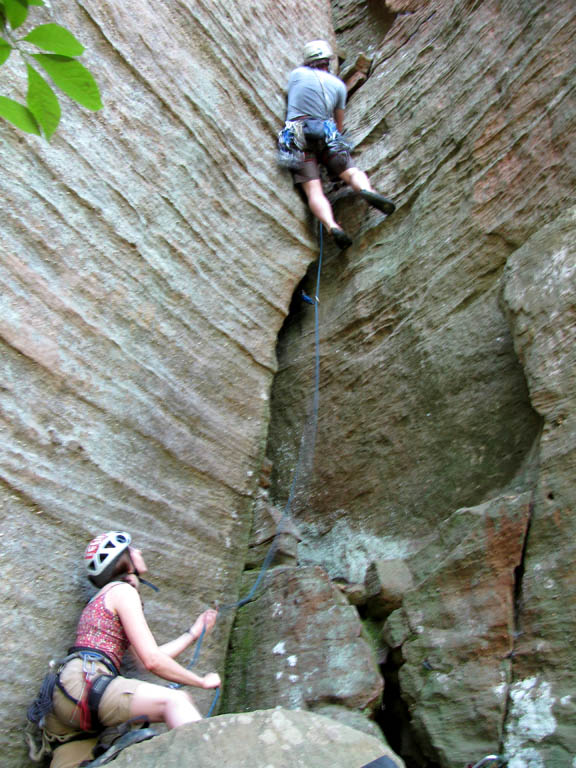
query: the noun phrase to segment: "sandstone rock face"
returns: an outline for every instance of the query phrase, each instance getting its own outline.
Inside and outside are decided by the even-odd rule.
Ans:
[[[358,725],[355,709],[368,714],[379,706],[382,689],[382,681],[370,643],[364,635],[358,614],[319,567],[302,568],[277,568],[270,572],[262,591],[256,593],[255,599],[239,610],[232,635],[227,670],[226,711],[233,712],[253,708],[251,703],[257,701],[265,708],[277,706],[317,711],[329,706],[346,721],[346,710],[351,711],[351,720]]]
[[[106,106],[94,115],[66,103],[63,124],[49,146],[0,124],[0,188],[4,211],[0,246],[2,637],[6,666],[0,701],[3,722],[0,750],[6,768],[31,768],[20,741],[24,712],[49,660],[68,647],[83,597],[79,555],[92,534],[111,528],[131,529],[162,592],[145,599],[147,614],[160,641],[177,634],[211,601],[235,601],[243,568],[261,563],[275,506],[283,509],[313,388],[314,338],[311,308],[290,298],[317,254],[316,233],[288,177],[274,167],[274,137],[283,117],[283,87],[306,38],[329,38],[349,64],[367,59],[372,67],[351,98],[346,119],[358,163],[399,208],[388,220],[334,187],[336,214],[356,240],[344,255],[326,243],[320,292],[321,396],[315,459],[304,471],[292,510],[302,567],[277,572],[267,593],[240,611],[238,627],[257,632],[265,648],[278,630],[309,648],[315,674],[305,685],[282,686],[271,674],[269,688],[227,684],[239,710],[301,705],[309,692],[315,709],[363,726],[382,689],[373,648],[363,639],[359,617],[328,581],[331,576],[367,612],[365,577],[373,562],[404,562],[415,580],[397,611],[365,620],[408,714],[387,727],[400,732],[411,764],[459,768],[489,752],[506,752],[513,768],[571,768],[576,749],[574,730],[574,392],[574,214],[567,212],[576,183],[575,10],[571,1],[358,0],[214,3],[82,0],[54,5],[52,20],[65,24],[84,42]],[[201,670],[242,667],[245,657],[228,611],[202,653]],[[363,692],[340,663],[354,648],[366,678]],[[265,454],[274,462],[270,498],[262,502],[258,479]],[[292,619],[279,627],[272,614],[285,595]],[[161,759],[185,753],[178,733]],[[314,619],[315,633],[295,638],[303,618]],[[2,94],[23,93],[17,72]],[[331,613],[341,617],[342,636],[331,636]],[[259,516],[248,555],[254,503]],[[314,294],[312,270],[303,287]],[[295,561],[291,541],[284,555]]]
[[[575,31],[574,7],[564,2],[552,12],[540,3],[352,2],[335,2],[335,24],[342,52],[354,59],[362,52],[373,59],[370,76],[350,101],[347,117],[360,166],[368,171],[376,187],[400,203],[396,214],[386,220],[339,190],[333,190],[338,218],[355,239],[354,246],[339,256],[326,247],[320,290],[321,379],[320,418],[315,461],[293,507],[302,538],[301,562],[322,564],[339,582],[362,583],[372,562],[399,559],[421,574],[405,605],[413,623],[406,625],[395,616],[385,636],[408,655],[398,673],[398,693],[409,707],[406,716],[425,756],[410,758],[455,767],[501,750],[517,765],[569,766],[576,749],[573,727],[573,677],[574,661],[569,639],[573,634],[573,476],[574,346],[572,217],[562,212],[574,201],[576,112],[570,80],[576,72],[576,53],[569,40]],[[274,384],[269,454],[275,465],[272,491],[279,502],[284,499],[312,386],[313,318],[303,303],[283,329],[279,345],[280,370]],[[470,516],[491,521],[500,562],[492,563],[490,548],[467,526]],[[437,670],[423,665],[431,648],[442,648],[441,636],[450,650]],[[446,588],[459,597],[446,609],[434,591]],[[474,549],[465,580],[459,558],[469,545]],[[312,270],[303,285],[308,294],[317,277]],[[492,629],[471,642],[479,623]],[[458,535],[443,540],[442,533],[455,524]]]
[[[371,616],[386,618],[392,611],[401,606],[405,594],[414,587],[412,574],[406,563],[401,560],[384,560],[373,562],[368,569],[366,576],[366,596],[367,610]]]
[[[545,420],[540,446],[540,470],[522,580],[517,646],[513,664],[514,682],[510,690],[510,716],[507,724],[505,744],[513,768],[528,764],[568,766],[575,753],[574,731],[576,672],[572,642],[576,626],[575,577],[576,535],[574,468],[576,464],[576,315],[574,301],[576,293],[576,209],[572,208],[549,225],[540,230],[510,259],[506,269],[504,298],[509,310],[517,351],[526,371],[532,401]]]
[[[470,758],[495,752],[502,739],[506,714],[508,685],[512,682],[511,660],[515,647],[516,624],[515,585],[530,518],[531,494],[499,498],[475,508],[460,509],[439,527],[437,539],[410,562],[418,585],[405,596],[400,613],[404,631],[398,636],[398,616],[394,617],[391,628],[384,626],[384,635],[391,647],[400,647],[403,662],[399,670],[400,689],[412,716],[412,729],[428,760],[445,765],[466,765]]]
[[[59,657],[69,645],[82,602],[80,558],[87,541],[100,530],[129,529],[146,555],[151,577],[162,591],[146,600],[147,614],[160,642],[179,634],[206,604],[236,598],[251,524],[251,507],[267,434],[270,386],[276,369],[275,344],[294,289],[314,255],[312,234],[289,180],[275,165],[274,138],[283,118],[283,90],[289,70],[297,64],[301,41],[314,26],[319,37],[333,35],[329,3],[292,2],[289,22],[274,2],[221,4],[81,1],[77,3],[55,2],[53,14],[41,17],[67,25],[87,47],[86,63],[99,81],[105,108],[92,114],[64,100],[64,122],[49,145],[0,123],[0,192],[3,202],[0,272],[1,415],[2,596],[3,652],[10,661],[0,696],[3,718],[0,752],[5,765],[28,765],[20,738],[25,709],[51,657]],[[201,669],[223,668],[229,624],[224,617],[201,659]],[[3,94],[14,95],[23,80],[15,69],[0,85]],[[31,19],[47,12],[32,9]]]
[[[348,768],[360,768],[380,757],[386,756],[399,768],[404,768],[404,763],[375,738],[312,713],[280,709],[222,716],[181,728],[125,750],[115,761],[117,768],[136,766],[140,768],[181,768],[193,765],[197,768],[219,768],[226,766],[237,768]]]

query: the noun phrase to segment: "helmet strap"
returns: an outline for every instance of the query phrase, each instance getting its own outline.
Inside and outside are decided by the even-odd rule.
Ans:
[[[142,578],[137,570],[138,569],[134,569],[134,573],[138,579],[140,583],[147,586],[153,590],[153,591],[158,592],[160,591],[159,588],[150,582]]]

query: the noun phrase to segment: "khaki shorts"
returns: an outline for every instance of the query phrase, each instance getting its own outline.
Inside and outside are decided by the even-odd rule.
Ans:
[[[77,768],[82,761],[94,759],[93,750],[97,742],[97,738],[93,737],[61,745],[54,750],[50,768]]]
[[[137,688],[142,685],[144,681],[118,676],[110,683],[103,694],[99,707],[99,717],[102,725],[107,727],[120,724],[130,719],[131,699]],[[65,695],[59,688],[55,688],[53,698],[53,711],[46,718],[45,730],[52,736],[66,738],[72,734],[82,732],[80,725],[80,714],[78,705],[69,699]],[[80,658],[67,662],[60,674],[60,683],[72,697],[78,700],[82,698],[85,688],[84,660]],[[94,662],[94,667],[88,662],[89,670],[97,677],[103,674],[110,675],[109,671],[105,665],[99,662]]]

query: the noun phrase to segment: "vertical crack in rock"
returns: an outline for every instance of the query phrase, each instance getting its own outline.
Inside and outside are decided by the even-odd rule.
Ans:
[[[509,679],[507,684],[505,705],[502,719],[501,736],[499,747],[499,753],[504,755],[506,729],[512,705],[512,687],[514,683],[514,662],[517,640],[522,633],[523,587],[526,559],[535,504],[534,493],[529,505],[529,515],[527,520],[520,561],[514,570],[514,595],[513,602],[514,608],[513,647],[509,655],[511,661]]]
[[[403,654],[402,645],[394,647],[387,644],[393,633],[390,633],[385,639],[384,619],[375,620],[370,618],[370,604],[358,606],[359,615],[376,645],[380,671],[384,686],[381,707],[376,711],[374,719],[392,750],[402,758],[408,768],[440,768],[440,764],[433,757],[435,751],[431,743],[427,743],[426,755],[421,747],[421,736],[413,728],[409,707],[403,695],[400,679],[401,670],[406,661]]]
[[[514,586],[514,638],[518,637],[522,630],[523,589],[523,581],[525,570],[525,563],[529,540],[530,532],[534,510],[535,500],[533,495],[529,508],[529,514],[522,550],[520,563],[514,570],[515,577]]]

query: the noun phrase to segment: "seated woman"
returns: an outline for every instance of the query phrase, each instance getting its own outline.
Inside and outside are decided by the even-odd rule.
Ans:
[[[144,616],[142,603],[139,593],[140,577],[147,569],[142,553],[131,545],[131,537],[127,532],[113,531],[97,536],[87,547],[84,557],[89,579],[100,589],[83,610],[79,621],[74,645],[57,670],[58,674],[52,697],[52,710],[43,718],[44,743],[49,742],[54,751],[50,768],[74,768],[94,757],[93,751],[102,730],[136,718],[153,722],[165,722],[169,729],[203,718],[186,691],[120,676],[119,670],[124,654],[129,647],[147,670],[168,681],[208,689],[218,688],[221,683],[219,675],[215,673],[200,676],[180,665],[174,659],[216,623],[216,610],[206,610],[186,632],[176,639],[162,646],[158,645]],[[96,764],[108,762],[103,755]],[[136,730],[132,741],[140,740]]]

